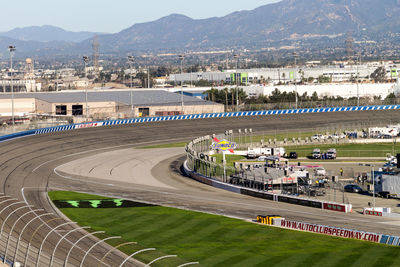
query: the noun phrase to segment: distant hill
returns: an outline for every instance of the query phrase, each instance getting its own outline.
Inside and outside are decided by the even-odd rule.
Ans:
[[[282,0],[281,2],[265,5],[250,11],[240,11],[232,13],[227,16],[196,20],[183,15],[173,14],[151,22],[136,24],[118,33],[99,35],[100,49],[101,53],[122,53],[134,50],[185,50],[215,48],[222,49],[252,47],[264,47],[269,44],[275,42],[282,44],[286,41],[298,40],[300,45],[304,45],[301,40],[320,39],[327,42],[350,31],[366,38],[375,38],[379,42],[379,34],[392,32],[398,34],[400,26],[400,0]],[[40,52],[45,48],[47,52],[53,51],[59,53],[79,53],[90,50],[92,39],[94,33],[71,33],[55,27],[44,26],[19,29],[14,30],[4,35],[10,38],[21,40],[52,41],[40,47],[39,43],[32,43],[32,52]],[[53,41],[61,41],[59,44]],[[87,40],[76,43],[83,39]]]
[[[49,42],[53,41],[70,42],[74,42],[78,43],[90,38],[97,34],[92,32],[75,32],[67,31],[61,28],[47,25],[42,26],[35,26],[20,28],[16,28],[7,32],[1,32],[0,35],[1,36],[23,41],[28,41]]]
[[[225,47],[235,45],[245,45],[256,42],[276,41],[281,39],[300,38],[314,38],[344,34],[350,31],[371,33],[393,31],[397,33],[400,25],[400,0],[284,0],[277,3],[265,5],[250,11],[239,11],[223,17],[216,17],[207,19],[195,20],[182,15],[174,14],[152,22],[137,24],[118,33],[100,36],[102,47],[109,51],[116,51],[134,49],[149,49],[172,48],[186,49],[202,47]]]

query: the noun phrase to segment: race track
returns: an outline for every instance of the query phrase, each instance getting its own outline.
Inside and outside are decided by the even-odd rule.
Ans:
[[[221,133],[228,129],[252,128],[254,132],[274,133],[293,130],[298,131],[315,128],[336,127],[363,124],[400,122],[400,111],[370,111],[361,112],[328,113],[235,118],[212,119],[162,122],[108,127],[92,128],[27,137],[1,143],[0,173],[2,192],[20,200],[25,200],[36,208],[42,208],[49,212],[57,212],[47,198],[47,189],[64,189],[105,194],[148,202],[209,212],[247,219],[251,219],[259,213],[277,213],[290,219],[376,232],[400,235],[399,224],[397,220],[362,216],[357,214],[345,215],[303,207],[295,206],[242,196],[212,188],[180,176],[172,171],[168,173],[171,167],[178,168],[182,155],[177,151],[172,159],[165,159],[152,168],[151,173],[158,181],[167,186],[160,186],[155,182],[151,184],[133,184],[128,181],[116,181],[111,184],[106,180],[79,175],[70,175],[57,168],[74,160],[82,159],[103,153],[156,143],[184,141],[207,134]],[[70,262],[75,267],[83,257],[82,251],[87,250],[95,241],[87,239],[78,244],[81,250],[75,249]],[[85,262],[85,266],[97,266],[98,262],[94,257],[100,258],[109,247],[100,245],[91,251],[91,255]],[[43,248],[44,254],[50,255],[60,236],[54,234],[49,236]],[[72,244],[64,241],[56,254],[58,261],[54,266],[62,265],[66,253]],[[125,258],[116,252],[106,259],[106,266],[117,266]],[[50,231],[45,227],[41,227],[33,240],[34,247],[39,247],[41,239]],[[31,231],[24,231],[23,240],[29,240],[33,230],[41,224],[40,220],[30,226]],[[23,211],[19,211],[6,222],[5,229],[8,233],[13,223]],[[30,218],[26,217],[15,229],[17,233]],[[48,266],[49,259],[43,256],[40,266]],[[24,250],[20,250],[18,261],[23,261]],[[83,233],[77,231],[76,235],[72,235],[67,238],[72,240]],[[28,262],[34,262],[36,258],[32,254]],[[140,265],[131,261],[129,266]],[[16,208],[12,207],[8,212]]]

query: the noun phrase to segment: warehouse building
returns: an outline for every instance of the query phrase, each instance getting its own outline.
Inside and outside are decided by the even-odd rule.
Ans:
[[[93,120],[115,118],[158,116],[223,112],[224,106],[216,103],[185,95],[181,98],[179,94],[158,90],[103,90],[99,91],[68,91],[41,93],[14,93],[14,113],[18,116],[29,114],[45,114],[61,116],[72,116],[76,118],[76,121],[87,116]],[[1,116],[9,116],[11,113],[11,94],[0,94],[0,110]]]

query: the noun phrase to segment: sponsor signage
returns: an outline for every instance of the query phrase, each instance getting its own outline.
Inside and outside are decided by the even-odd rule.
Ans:
[[[243,188],[241,188],[240,193],[246,195],[259,198],[270,200],[274,200],[274,195],[272,194],[261,192],[256,191]]]
[[[104,199],[100,200],[57,200],[53,201],[57,208],[119,208],[136,207],[140,207],[151,206],[148,204],[140,203],[126,200],[122,199]]]
[[[334,211],[343,212],[345,213],[346,211],[346,206],[344,205],[328,203],[324,203],[323,205],[323,209]]]
[[[79,124],[75,125],[75,129],[88,128],[94,127],[98,127],[103,126],[103,122],[92,122],[94,123],[89,123]]]
[[[322,202],[310,200],[308,199],[304,199],[279,195],[278,197],[278,201],[280,202],[284,202],[292,204],[306,206],[316,208],[322,208]]]
[[[321,234],[339,237],[353,239],[368,241],[372,242],[379,243],[382,235],[381,234],[371,233],[361,231],[345,229],[341,228],[326,226],[306,223],[293,221],[281,220],[283,221],[277,221],[278,225],[275,226],[285,228]]]
[[[229,152],[234,153],[234,148],[235,150],[237,146],[236,143],[225,140],[223,140],[221,141],[215,138],[212,140],[214,141],[212,145],[211,144],[211,149],[216,150],[227,151],[231,151]]]
[[[364,214],[368,215],[379,216],[383,216],[383,213],[378,211],[369,210],[365,210]]]

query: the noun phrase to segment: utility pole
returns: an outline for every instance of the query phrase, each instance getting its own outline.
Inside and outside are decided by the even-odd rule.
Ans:
[[[358,68],[360,63],[361,66],[361,53],[358,53],[356,59],[356,73],[357,71],[356,75],[357,91],[357,106],[361,105],[360,104],[360,100],[359,87],[359,70]]]
[[[15,123],[14,106],[14,97],[13,80],[13,59],[14,53],[16,49],[15,46],[10,45],[9,47],[10,57],[10,67],[11,83],[11,87],[12,109],[12,132],[16,131],[15,130]]]
[[[86,122],[88,122],[88,114],[89,110],[88,103],[88,93],[86,88],[85,93],[86,109]],[[85,77],[86,79],[87,77],[87,64],[89,60],[89,57],[87,56],[83,56],[84,65]]]
[[[238,93],[239,88],[238,87],[239,79],[238,66],[239,56],[238,54],[234,54],[234,58],[236,61],[235,79],[236,81],[236,110],[238,113],[239,109],[239,91]]]
[[[181,68],[181,112],[183,116],[184,113],[184,107],[183,90],[183,65],[184,55],[179,55],[178,58],[180,60]]]
[[[131,78],[130,89],[130,94],[131,110],[131,114],[135,113],[134,112],[133,101],[133,83],[132,68],[132,64],[134,61],[134,57],[132,56],[128,56],[128,59],[130,67],[130,74]]]
[[[148,80],[148,85],[147,87],[149,90],[150,86],[150,67],[147,68]]]
[[[299,56],[297,52],[294,52],[293,55],[295,62],[295,70],[294,74],[295,90],[295,97],[296,101],[295,105],[295,109],[298,109],[298,99],[297,82],[297,59]]]

